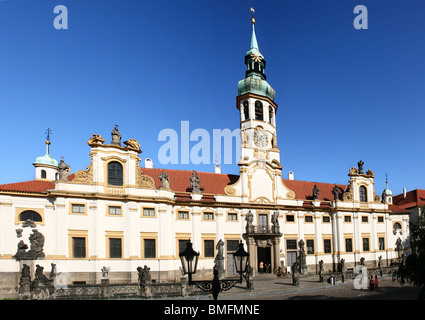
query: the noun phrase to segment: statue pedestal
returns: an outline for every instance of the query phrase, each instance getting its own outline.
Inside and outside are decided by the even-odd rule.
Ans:
[[[301,268],[301,274],[303,275],[307,275],[308,273],[307,265],[302,265]]]
[[[218,272],[218,279],[222,280],[225,276],[224,262],[224,258],[216,258],[215,262],[215,266],[214,267]]]

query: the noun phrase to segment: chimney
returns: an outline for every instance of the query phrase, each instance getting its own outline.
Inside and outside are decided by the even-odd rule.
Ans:
[[[406,188],[403,188],[403,199],[407,198],[406,197]]]
[[[288,179],[290,180],[294,180],[294,175],[293,171],[289,171],[288,174]]]
[[[153,162],[150,158],[146,158],[145,161],[145,168],[153,168]]]
[[[218,164],[216,164],[215,167],[215,173],[216,173],[220,174],[221,172],[221,166]]]

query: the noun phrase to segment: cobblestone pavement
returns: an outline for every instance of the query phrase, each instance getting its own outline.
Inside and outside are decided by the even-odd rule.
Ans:
[[[318,281],[318,276],[301,277],[299,286],[293,286],[291,276],[280,278],[269,275],[257,277],[254,283],[254,289],[251,291],[246,290],[242,285],[238,285],[228,291],[220,293],[218,300],[417,300],[419,293],[419,289],[410,285],[401,286],[398,282],[393,282],[391,277],[387,276],[379,279],[379,287],[377,291],[370,291],[367,289],[355,289],[353,280],[342,283],[338,281],[335,285]],[[208,300],[213,297],[210,295],[197,295],[184,298],[182,300]]]

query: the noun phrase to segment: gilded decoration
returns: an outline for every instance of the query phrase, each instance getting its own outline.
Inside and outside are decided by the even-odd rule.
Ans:
[[[141,153],[140,145],[136,139],[130,139],[124,142],[124,143],[127,147],[130,150],[135,151],[139,153]]]
[[[147,175],[143,175],[143,174],[140,169],[139,164],[140,163],[136,162],[136,186],[137,188],[150,189],[155,189],[155,184],[153,178]]]
[[[99,145],[104,145],[102,144],[106,141],[103,139],[102,139],[101,135],[97,134],[93,134],[93,135],[89,140],[88,142],[87,142],[89,146],[94,147],[98,146]]]
[[[379,195],[375,194],[375,190],[374,193],[374,203],[379,203],[383,202],[381,201],[381,197]]]
[[[72,179],[72,183],[85,184],[93,183],[93,164],[92,162],[88,168],[87,166],[87,170],[81,170],[77,171],[73,180]]]
[[[346,190],[343,194],[343,201],[348,202],[354,201],[353,200],[354,198],[353,191],[351,183],[351,181],[350,180],[350,185],[348,186]]]

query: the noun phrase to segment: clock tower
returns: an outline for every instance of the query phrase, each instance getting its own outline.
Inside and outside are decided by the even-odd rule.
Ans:
[[[237,102],[236,106],[240,114],[241,146],[240,173],[240,179],[234,184],[226,188],[226,193],[241,196],[244,202],[249,202],[269,204],[277,204],[279,199],[293,199],[294,195],[292,191],[286,188],[283,184],[281,176],[280,152],[277,146],[276,123],[276,117],[277,105],[274,101],[276,91],[267,83],[265,73],[266,61],[259,49],[255,31],[255,20],[252,16],[252,28],[251,45],[245,56],[245,63],[247,68],[244,79],[239,81],[238,88]]]

